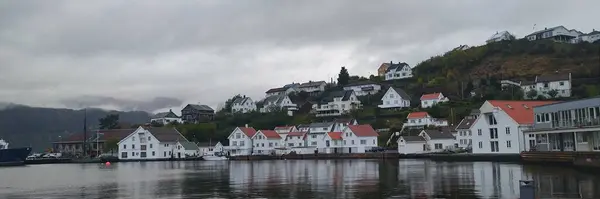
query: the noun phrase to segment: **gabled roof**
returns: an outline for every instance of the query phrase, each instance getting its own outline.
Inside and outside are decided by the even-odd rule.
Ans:
[[[321,122],[319,123],[312,123],[308,126],[311,128],[317,128],[330,127],[335,124],[332,122]]]
[[[161,142],[171,142],[184,141],[188,141],[181,133],[174,128],[164,127],[145,127],[145,129],[149,131],[153,136]]]
[[[270,96],[266,98],[262,101],[263,105],[267,105],[268,104],[273,103],[278,105],[282,103],[282,101],[288,96],[284,94],[279,94],[281,95],[276,95]]]
[[[298,126],[297,124],[297,129],[306,128],[310,128],[310,124],[299,124]]]
[[[257,132],[254,128],[250,127],[237,127],[239,130],[243,132],[246,136],[250,137],[250,138],[254,136]]]
[[[289,86],[288,88],[284,87],[279,87],[281,88],[273,88],[266,91],[266,93],[272,93],[279,92],[283,92],[287,90],[288,90]]]
[[[210,111],[214,111],[214,109],[213,109],[209,106],[205,105],[193,104],[188,104],[186,107],[189,107],[197,110]],[[185,110],[185,106],[184,108]]]
[[[280,127],[275,127],[274,130],[278,131],[276,130],[290,131],[294,128],[296,127],[293,126],[278,126]]]
[[[178,116],[173,112],[171,111],[173,110],[169,110],[169,112],[164,112],[158,113],[153,116],[153,119],[164,118],[179,118],[179,116]]]
[[[365,124],[361,125],[348,125],[348,127],[355,135],[359,137],[372,136],[379,136],[379,134],[373,129],[371,125]]]
[[[526,36],[536,35],[535,34],[546,32],[549,31],[553,31],[553,30],[561,27],[566,29],[565,27],[561,25],[562,26],[558,26],[550,28],[546,28],[543,30],[536,31]]]
[[[559,101],[514,101],[492,100],[486,101],[493,106],[498,108],[504,111],[510,117],[516,122],[520,124],[534,124],[534,115],[533,108],[537,106],[547,105],[548,104],[556,103]]]
[[[410,66],[407,63],[403,62],[401,63],[393,64],[392,62],[388,68],[387,67],[386,73],[392,71],[392,70],[396,70],[404,68],[406,66]]]
[[[333,140],[342,140],[342,132],[328,132],[327,135]]]
[[[545,82],[562,81],[569,80],[570,78],[570,73],[564,73],[560,74],[551,74],[541,75],[536,77],[536,82]]]
[[[428,100],[439,99],[439,98],[441,94],[442,93],[432,93],[430,94],[423,94],[420,99],[421,100]]]
[[[457,130],[462,129],[470,129],[470,128],[476,120],[476,118],[474,117],[465,117],[467,118],[463,118],[459,124],[458,124],[456,128]]]
[[[276,131],[272,130],[259,130],[259,132],[263,134],[267,139],[281,139],[281,137]],[[260,134],[258,132],[254,135],[256,136],[256,134]]]
[[[489,42],[489,40],[493,40],[501,37],[506,34],[511,34],[507,31],[500,31],[502,32],[498,32],[491,36],[488,40]]]
[[[408,114],[407,119],[417,119],[424,118],[430,115],[426,112],[411,112],[413,113],[409,113],[409,116]]]
[[[243,104],[247,101],[251,101],[251,98],[247,97],[240,97],[238,98],[237,98],[231,103],[236,104]]]
[[[594,30],[591,32],[586,34],[582,34],[582,36],[593,35],[600,34],[600,31]]]
[[[179,142],[183,147],[184,149],[189,150],[197,150],[199,149],[198,145],[195,144],[191,142],[187,141],[179,141]]]
[[[392,89],[405,100],[409,100],[410,102],[411,98],[403,89],[395,87],[390,87],[390,89]]]
[[[287,135],[288,137],[293,136],[303,136],[307,133],[305,132],[289,132]]]
[[[335,91],[330,93],[328,97],[323,98],[321,102],[324,103],[326,103],[334,101],[335,98],[341,98],[341,101],[348,101],[353,92],[353,90],[345,90],[343,91]]]
[[[425,138],[424,138],[420,136],[400,136],[400,138],[405,140],[405,142],[424,142],[426,141]]]
[[[445,132],[437,130],[431,129],[426,129],[428,130],[423,130],[430,138],[431,139],[454,139],[455,137],[450,133]]]
[[[323,84],[327,84],[326,83],[325,81],[308,81],[310,82],[303,83],[298,86],[299,88],[310,87],[319,86]]]

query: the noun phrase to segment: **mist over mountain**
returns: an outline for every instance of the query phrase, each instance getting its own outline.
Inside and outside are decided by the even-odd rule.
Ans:
[[[183,104],[182,100],[170,97],[157,97],[150,100],[134,100],[115,98],[116,97],[94,96],[86,95],[77,97],[61,100],[61,102],[65,107],[69,108],[80,109],[86,107],[97,107],[107,109],[112,109],[124,111],[139,111],[154,112],[157,110],[173,107],[179,107]]]

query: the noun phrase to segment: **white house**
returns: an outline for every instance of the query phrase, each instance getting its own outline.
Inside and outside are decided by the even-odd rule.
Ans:
[[[418,154],[427,152],[428,147],[425,138],[421,136],[400,136],[398,140],[397,139],[398,147],[398,153],[401,154]]]
[[[351,110],[361,108],[361,103],[357,97],[352,90],[348,90],[344,91],[335,91],[318,103],[313,105],[313,109],[316,113],[316,117],[333,116],[339,116],[346,113],[349,113]]]
[[[204,154],[202,153],[200,153],[200,149],[195,143],[187,141],[178,141],[176,145],[175,146],[175,154],[177,154],[178,158],[181,158],[198,157]],[[179,154],[181,154],[181,157],[179,157]]]
[[[378,138],[379,134],[373,129],[371,125],[366,124],[362,125],[350,125],[342,131],[343,146],[342,153],[364,153],[368,150],[378,147]]]
[[[458,133],[456,136],[456,141],[458,145],[458,147],[466,149],[472,147],[472,139],[473,133],[471,129],[472,126],[476,120],[478,116],[479,115],[471,115],[462,119],[460,123],[456,126],[456,130]]]
[[[446,97],[441,93],[433,93],[429,94],[426,94],[422,95],[420,99],[421,101],[421,107],[424,108],[428,108],[433,106],[437,104],[438,103],[445,102],[449,101],[447,97]]]
[[[152,117],[150,122],[152,123],[156,123],[160,124],[165,125],[175,122],[179,123],[183,123],[182,119],[174,113],[173,113],[171,109],[170,108],[169,112],[164,112],[158,113]]]
[[[198,153],[200,156],[205,155],[211,155],[219,151],[216,151],[215,147],[219,145],[221,147],[219,152],[222,152],[223,148],[222,144],[218,143],[216,144],[218,145],[213,145],[213,143],[209,142],[202,142],[196,144],[198,147]]]
[[[579,31],[573,29],[569,30],[563,26],[559,26],[551,28],[546,28],[543,30],[537,31],[526,36],[524,37],[531,41],[533,40],[550,39],[554,41],[561,42],[572,42],[572,40],[583,34]]]
[[[335,132],[340,132],[344,130],[347,126],[352,125],[358,125],[358,121],[356,119],[340,118],[336,118],[333,122],[334,124],[333,129],[330,131]]]
[[[372,95],[378,93],[381,89],[381,85],[378,84],[373,82],[367,81],[363,82],[352,83],[344,86],[343,89],[347,91],[352,90],[356,96],[361,96]]]
[[[539,94],[547,98],[551,97],[549,93],[554,92],[556,93],[556,97],[571,97],[571,73],[565,73],[563,74],[552,74],[536,76],[535,80],[532,82],[521,82],[520,85],[524,93],[524,97],[527,99],[530,98],[529,93],[535,90],[536,98]]]
[[[335,123],[331,122],[324,122],[322,123],[311,123],[309,127],[308,133],[306,136],[306,146],[311,147],[319,148],[319,146],[324,146],[324,144],[320,143],[324,141],[323,137],[324,137],[326,133],[333,131]]]
[[[407,121],[408,122],[404,123],[403,127],[415,127],[436,126],[441,127],[445,126],[449,126],[447,120],[434,118],[430,116],[427,112],[411,112],[407,117]]]
[[[585,42],[593,43],[599,40],[600,40],[600,31],[598,31],[594,29],[592,32],[585,34],[580,35],[579,37],[574,40],[574,43]]]
[[[253,128],[249,127],[245,126],[247,127],[236,127],[228,137],[230,150],[229,152],[231,156],[244,155],[251,155],[253,147],[252,140],[251,138],[256,134],[256,130]]]
[[[288,95],[273,95],[264,99],[261,103],[262,107],[261,106],[260,111],[261,113],[265,113],[270,112],[274,110],[284,110],[288,111],[288,114],[291,115],[293,111],[297,111],[297,105],[292,102]]]
[[[260,155],[270,155],[275,153],[275,148],[284,147],[280,145],[281,143],[282,138],[281,137],[276,131],[272,130],[259,130],[259,131],[255,133],[255,135],[251,138],[253,147],[253,154]]]
[[[220,142],[218,142],[213,148],[213,152],[224,152],[228,149],[225,148],[227,147],[225,146]]]
[[[287,85],[283,87],[277,88],[273,88],[266,91],[266,97],[274,96],[279,95],[287,95],[293,92],[297,92],[296,86],[293,84],[291,85]]]
[[[554,103],[551,101],[513,101],[487,100],[480,108],[480,114],[475,121],[471,128],[473,132],[472,141],[472,152],[476,154],[496,153],[511,154],[517,154],[525,149],[524,138],[524,131],[530,129],[534,122],[533,107]]]
[[[402,79],[409,78],[413,77],[412,70],[412,69],[408,64],[403,62],[401,63],[393,64],[393,62],[390,62],[390,64],[386,71],[385,76],[385,81],[389,80]]]
[[[399,88],[393,87],[389,87],[389,88],[383,96],[381,100],[382,101],[381,105],[378,105],[379,108],[409,108],[411,104],[411,99],[409,95],[403,90]]]
[[[497,32],[493,35],[487,40],[486,39],[486,43],[491,43],[506,40],[510,40],[515,37],[513,36],[507,31],[503,31],[501,32]]]
[[[301,91],[303,91],[309,93],[319,93],[324,91],[327,84],[325,81],[308,81],[310,82],[303,83],[298,86],[298,90]]]
[[[308,132],[310,129],[310,124],[301,124],[296,127],[299,132]]]
[[[188,140],[179,132],[174,128],[170,128],[162,127],[158,128],[154,127],[139,127],[136,130],[118,142],[118,147],[119,159],[124,160],[144,160],[157,159],[180,158],[184,158],[186,153],[176,149],[179,142],[188,142]]]
[[[257,110],[256,103],[249,97],[244,96],[240,98],[236,98],[232,103],[232,112],[235,113],[245,113]]]
[[[318,152],[322,153],[342,153],[343,149],[343,143],[342,132],[327,132],[323,137],[322,145],[322,146],[317,147],[324,150]]]
[[[425,151],[432,152],[440,152],[449,149],[454,149],[455,138],[452,134],[451,132],[443,131],[432,129],[426,129],[428,130],[424,130],[418,135],[425,139],[427,143],[427,150]]]
[[[283,138],[281,139],[285,139],[285,138],[289,132],[296,132],[299,130],[294,126],[277,126],[279,127],[275,127],[274,130],[275,131]]]
[[[295,131],[293,132],[289,132],[285,138],[285,147],[287,148],[302,147],[306,147],[306,140],[305,142],[307,132],[299,132]]]

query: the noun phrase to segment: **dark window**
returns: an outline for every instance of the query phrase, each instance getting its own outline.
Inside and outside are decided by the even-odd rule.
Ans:
[[[127,152],[122,152],[121,157],[123,158],[127,158]]]
[[[145,158],[146,156],[146,152],[141,152],[140,155],[140,157]]]

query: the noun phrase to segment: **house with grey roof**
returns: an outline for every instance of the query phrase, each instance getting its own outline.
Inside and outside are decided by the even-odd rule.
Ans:
[[[278,95],[287,95],[291,93],[296,92],[298,91],[297,86],[296,84],[291,84],[283,87],[273,88],[270,89],[265,92],[267,97]]]
[[[507,31],[500,31],[502,32],[497,32],[490,37],[490,38],[486,40],[486,43],[490,43],[502,41],[507,40],[511,40],[515,38],[514,36]]]
[[[593,29],[593,31],[589,33],[580,35],[579,37],[573,40],[573,43],[586,42],[593,43],[599,41],[600,41],[600,31]]]
[[[525,36],[525,38],[531,41],[536,40],[549,39],[558,42],[563,42],[572,43],[572,41],[578,37],[583,34],[583,33],[574,29],[569,30],[563,26],[558,26],[550,28],[545,28],[542,30],[537,31]]]
[[[327,84],[325,81],[308,81],[310,82],[306,82],[299,85],[298,88],[299,91],[303,91],[314,95],[320,93],[324,91]]]
[[[297,105],[292,102],[288,95],[284,94],[280,95],[274,95],[267,97],[258,103],[257,104],[257,108],[259,108],[260,112],[263,113],[271,112],[276,111],[286,111],[290,116],[293,115],[293,112],[297,111]]]
[[[531,97],[527,94],[535,91],[536,96],[533,98],[537,98],[537,96],[541,95],[547,98],[558,97],[570,97],[572,88],[572,80],[571,73],[555,73],[551,74],[547,74],[541,75],[536,76],[534,80],[530,82],[524,81],[521,84],[521,89],[523,90],[525,99],[529,99]]]
[[[381,104],[377,106],[380,108],[386,109],[390,108],[397,109],[406,108],[410,108],[411,102],[411,98],[403,89],[395,87],[389,87],[386,92],[383,96],[381,100]]]
[[[377,83],[370,81],[364,81],[360,82],[356,82],[348,84],[343,87],[343,90],[352,90],[356,96],[361,96],[372,95],[377,93],[382,90],[381,89],[381,85]]]
[[[412,69],[407,63],[401,62],[395,64],[392,62],[390,62],[389,67],[386,69],[385,78],[386,81],[391,80],[402,79],[409,78],[413,77],[412,70]]]
[[[460,123],[456,126],[455,130],[457,131],[456,140],[458,147],[466,149],[472,147],[472,136],[473,132],[471,128],[480,114],[480,110],[475,109],[473,110],[472,110],[470,115],[462,119]]]
[[[187,104],[182,110],[182,115],[181,117],[184,123],[199,123],[212,121],[214,119],[215,111],[210,107],[206,105],[191,104]]]
[[[454,149],[455,147],[455,136],[449,131],[440,130],[436,129],[425,129],[427,130],[422,130],[419,136],[423,137],[427,142],[427,146],[426,151],[431,152],[440,152],[445,150]]]
[[[183,154],[183,157],[186,158],[198,157],[202,155],[203,155],[200,151],[200,149],[198,145],[192,142],[185,140],[181,140],[179,141],[178,141],[175,147],[176,151],[174,152],[177,154]]]
[[[170,109],[168,112],[164,112],[158,113],[153,116],[150,121],[151,123],[155,123],[163,125],[165,125],[176,122],[177,123],[183,123],[182,119],[177,115]]]
[[[317,117],[339,116],[348,113],[352,110],[361,108],[361,103],[355,94],[353,90],[345,90],[341,91],[336,91],[332,92],[327,96],[322,99],[318,103],[313,105],[313,109]]]
[[[424,137],[420,136],[412,136],[404,135],[399,137],[397,141],[398,151],[399,154],[415,154],[426,153],[428,148],[427,143],[427,142]]]
[[[144,127],[140,126],[134,131],[129,134],[118,142],[118,149],[119,159],[124,160],[142,160],[161,159],[184,158],[186,157],[186,152],[182,151],[180,147],[180,143],[189,142],[181,133],[174,128],[164,127]]]
[[[242,97],[236,98],[232,103],[232,113],[246,113],[254,111],[258,110],[257,109],[256,103],[249,97],[244,96]]]

